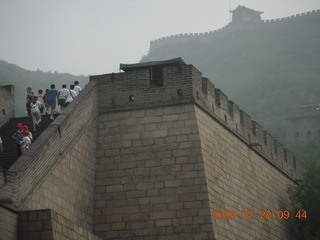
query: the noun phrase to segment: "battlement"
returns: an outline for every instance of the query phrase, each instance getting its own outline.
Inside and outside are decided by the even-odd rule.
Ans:
[[[177,34],[159,38],[154,40],[150,41],[150,52],[156,49],[160,46],[167,43],[171,43],[175,41],[179,41],[202,40],[211,40],[222,35],[238,28],[239,28],[238,24],[228,23],[227,25],[219,29],[200,33],[185,33]],[[269,24],[275,24],[290,23],[295,24],[299,20],[315,17],[320,17],[320,9],[316,10],[310,11],[303,13],[301,13],[286,17],[282,18],[270,19],[266,20],[262,20],[255,22],[239,24],[243,25],[243,28],[247,28],[252,29],[252,26],[261,26]]]
[[[155,107],[186,104],[192,103],[196,105],[225,127],[229,131],[244,142],[248,147],[261,156],[272,165],[293,179],[299,179],[301,175],[299,163],[291,153],[285,148],[246,113],[237,106],[234,102],[230,101],[225,93],[215,87],[209,79],[202,77],[201,72],[191,65],[188,65],[184,64],[175,64],[158,68],[162,75],[162,86],[152,86],[150,82],[152,71],[151,67],[138,67],[131,71],[96,76],[92,76],[90,80],[98,82],[99,94],[99,104],[100,112],[122,111],[132,109],[152,108]]]
[[[14,91],[14,86],[12,85],[6,85],[4,86],[0,86],[0,104],[1,102],[0,109],[0,126],[1,126],[6,123],[9,119],[14,117],[15,113],[15,109],[14,105],[15,101],[14,100],[15,96]]]
[[[320,104],[309,104],[307,105],[303,105],[297,108],[289,109],[286,112],[286,118],[287,122],[286,127],[286,141],[288,144],[296,142],[305,142],[313,137],[320,137],[320,122],[319,124],[320,116]]]

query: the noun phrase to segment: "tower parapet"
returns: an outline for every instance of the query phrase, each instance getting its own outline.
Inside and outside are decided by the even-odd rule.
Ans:
[[[15,109],[14,105],[15,101],[15,94],[14,89],[15,89],[13,85],[7,85],[3,86],[0,86],[0,104],[1,102],[0,109],[0,126],[1,126],[6,123],[9,119],[14,117],[15,115]]]

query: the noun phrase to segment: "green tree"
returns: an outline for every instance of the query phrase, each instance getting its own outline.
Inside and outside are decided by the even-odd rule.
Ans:
[[[291,200],[294,205],[298,209],[303,209],[307,214],[306,218],[295,219],[295,228],[297,231],[297,233],[300,237],[300,239],[307,240],[320,240],[320,166],[318,162],[314,162],[306,166],[306,170],[304,175],[303,182],[299,186],[295,187],[290,187],[289,192],[291,196]]]

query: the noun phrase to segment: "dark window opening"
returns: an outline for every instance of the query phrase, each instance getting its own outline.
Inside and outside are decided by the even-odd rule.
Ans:
[[[307,131],[307,135],[306,133],[307,137],[309,137],[311,136],[311,131]]]
[[[150,86],[154,86],[159,87],[163,86],[163,74],[162,67],[160,66],[154,66],[150,68]]]
[[[295,134],[295,138],[298,139],[299,139],[300,134],[298,133],[300,132],[296,132]]]

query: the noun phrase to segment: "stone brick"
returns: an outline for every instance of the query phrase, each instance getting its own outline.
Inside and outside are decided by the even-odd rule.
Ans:
[[[155,220],[155,225],[156,227],[171,226],[172,224],[172,219],[161,219],[159,220]]]

